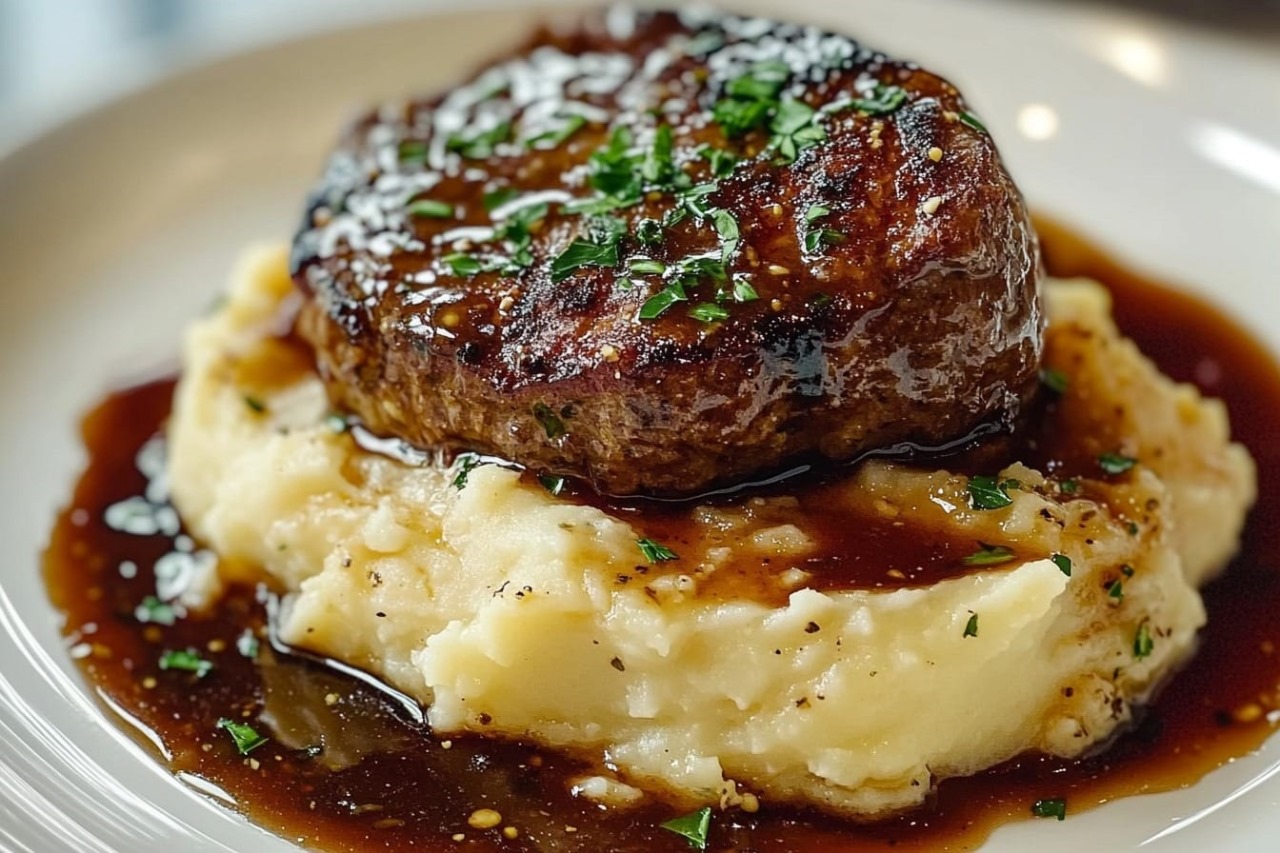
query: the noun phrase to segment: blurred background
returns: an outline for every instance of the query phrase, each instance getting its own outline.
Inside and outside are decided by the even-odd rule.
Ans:
[[[347,22],[459,3],[451,0],[0,0],[0,149],[43,126],[170,70],[249,46],[342,25]],[[1189,26],[1228,32],[1250,41],[1264,40],[1280,51],[1280,0],[1089,0],[1094,6],[1107,6],[1178,19]],[[1011,3],[1077,3],[1082,0],[1006,0]],[[467,0],[465,6],[494,5],[494,0]]]

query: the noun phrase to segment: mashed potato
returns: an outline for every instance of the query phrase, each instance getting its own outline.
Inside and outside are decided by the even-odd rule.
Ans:
[[[1070,427],[1141,461],[1128,476],[1090,486],[1105,502],[1067,494],[1037,471],[1015,464],[1001,475],[1019,481],[1009,508],[971,510],[965,477],[885,462],[864,463],[838,493],[851,512],[890,515],[895,522],[982,542],[1012,542],[1026,558],[922,588],[823,590],[810,587],[802,563],[815,544],[802,522],[778,525],[758,506],[698,511],[704,539],[681,549],[681,560],[646,565],[629,521],[554,496],[510,470],[487,464],[465,474],[427,459],[413,466],[364,450],[329,416],[325,393],[303,356],[272,335],[290,288],[281,251],[260,251],[244,260],[226,305],[191,329],[170,433],[172,494],[189,528],[219,553],[224,581],[270,579],[291,594],[280,627],[285,641],[361,666],[423,701],[436,732],[520,737],[594,757],[628,783],[695,803],[739,802],[736,791],[751,791],[763,802],[803,802],[852,817],[872,817],[918,804],[937,780],[980,770],[1030,749],[1071,757],[1108,738],[1191,651],[1205,615],[1196,589],[1232,554],[1255,487],[1251,460],[1229,440],[1224,408],[1164,379],[1112,326],[1106,292],[1087,282],[1050,284],[1047,364],[1069,375]],[[716,591],[718,569],[758,558],[757,588],[735,596]],[[598,780],[583,791],[626,791],[628,787]]]

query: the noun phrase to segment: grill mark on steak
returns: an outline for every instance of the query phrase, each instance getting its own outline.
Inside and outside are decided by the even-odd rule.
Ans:
[[[767,471],[802,453],[841,461],[886,448],[939,447],[983,430],[1011,427],[1035,386],[1043,324],[1037,291],[1039,251],[1025,208],[988,134],[966,121],[963,97],[942,78],[818,29],[707,13],[632,13],[615,10],[571,32],[540,32],[525,49],[440,97],[380,108],[355,124],[334,154],[294,243],[293,276],[308,298],[298,319],[334,403],[355,413],[370,429],[421,445],[497,454],[541,472],[585,478],[606,494],[688,495]],[[720,257],[723,244],[710,218],[687,215],[651,246],[639,240],[638,222],[667,217],[680,204],[671,190],[651,187],[638,202],[607,213],[625,222],[617,266],[584,266],[555,281],[550,265],[574,241],[590,236],[591,218],[565,211],[565,202],[592,196],[589,157],[607,146],[614,128],[628,127],[637,151],[651,151],[663,124],[674,131],[673,162],[692,185],[716,181],[703,203],[733,214],[741,237],[719,281],[706,275],[687,286],[687,298],[654,319],[640,319],[641,307],[671,280],[627,273],[632,258],[653,258],[670,266],[700,253]],[[730,84],[764,62],[786,64],[785,94],[818,109],[887,85],[902,88],[905,102],[886,116],[841,109],[821,119],[827,138],[781,163],[767,128],[730,138],[711,114]],[[548,211],[532,225],[526,266],[458,275],[445,258],[454,253],[498,265],[514,248],[493,237],[515,208],[543,201]],[[582,114],[581,126],[552,146],[521,144],[572,112]],[[715,180],[702,145],[740,157],[733,173]],[[726,319],[704,323],[687,312],[696,303],[714,303],[719,290]],[[422,198],[451,206],[444,218],[409,215],[407,205]],[[518,199],[489,212],[482,199],[495,189],[512,189]],[[746,280],[761,298],[743,303],[726,296],[737,279]],[[808,252],[805,234],[818,226],[840,236]],[[563,412],[563,431],[547,430],[537,411]],[[831,210],[815,224],[805,218],[815,204]]]

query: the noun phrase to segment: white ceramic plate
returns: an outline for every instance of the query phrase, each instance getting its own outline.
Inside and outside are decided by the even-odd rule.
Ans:
[[[37,559],[57,507],[66,500],[83,457],[76,435],[78,415],[109,388],[175,359],[181,325],[211,301],[237,251],[247,242],[288,238],[302,199],[342,121],[359,103],[439,86],[521,34],[535,13],[474,8],[470,11],[378,23],[231,57],[178,75],[56,128],[0,160],[0,355],[1,539],[8,559],[0,579],[0,850],[136,851],[293,850],[170,776],[98,709],[67,657],[37,571]],[[927,0],[865,0],[855,3],[792,0],[746,6],[837,27],[950,75],[972,98],[1034,206],[1064,219],[1140,266],[1212,295],[1280,349],[1280,51],[1065,5]],[[1186,791],[1120,801],[1060,824],[1026,823],[999,830],[984,851],[1077,851],[1084,843],[1105,851],[1274,851],[1280,831],[1280,738],[1259,753],[1233,762]]]

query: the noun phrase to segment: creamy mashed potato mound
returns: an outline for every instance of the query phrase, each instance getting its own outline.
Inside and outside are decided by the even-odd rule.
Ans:
[[[634,800],[634,785],[696,803],[738,804],[746,791],[761,802],[807,803],[851,817],[873,817],[919,804],[939,779],[972,773],[1029,750],[1071,757],[1108,738],[1193,651],[1205,614],[1197,591],[1232,555],[1256,487],[1251,459],[1230,440],[1224,407],[1166,379],[1113,327],[1104,289],[1086,281],[1049,283],[1047,363],[1069,375],[1076,429],[1098,430],[1106,445],[1140,460],[1130,475],[1090,486],[1106,502],[1065,494],[1039,472],[1014,464],[1001,475],[1019,481],[1011,506],[990,512],[970,509],[966,477],[880,461],[861,465],[840,493],[851,509],[977,541],[1013,543],[1028,558],[919,589],[820,591],[807,587],[803,561],[814,542],[801,524],[769,525],[751,508],[698,510],[706,544],[681,548],[681,560],[646,567],[628,521],[558,498],[500,466],[479,465],[455,488],[458,469],[426,459],[413,466],[364,449],[330,415],[324,390],[302,354],[274,336],[292,289],[280,250],[259,250],[242,261],[225,304],[190,330],[169,436],[173,497],[189,528],[219,554],[223,582],[268,580],[289,594],[279,629],[289,643],[358,665],[423,701],[435,732],[519,737],[596,758],[617,771],[578,786],[583,793]],[[759,556],[760,595],[712,595],[718,567]],[[1055,554],[1071,559],[1070,577],[1052,560]],[[1109,593],[1123,572],[1123,597]]]

